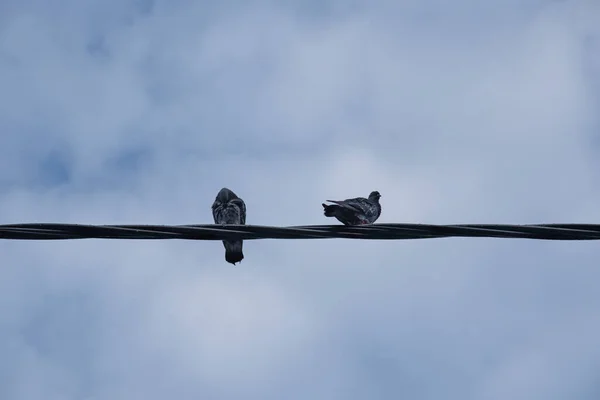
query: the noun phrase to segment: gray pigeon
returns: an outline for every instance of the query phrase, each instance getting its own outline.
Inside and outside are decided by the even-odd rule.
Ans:
[[[245,225],[246,217],[246,207],[244,201],[240,198],[232,191],[227,188],[223,188],[219,192],[212,206],[212,212],[215,224],[225,225],[230,224]],[[224,239],[223,244],[226,250],[225,257],[226,261],[233,264],[240,262],[244,258],[243,251],[243,240],[238,240],[228,241]]]
[[[333,205],[322,204],[325,217],[334,217],[345,225],[352,225],[373,224],[379,217],[381,213],[381,207],[379,200],[381,196],[378,191],[372,191],[367,199],[360,197],[348,199],[342,201],[326,200],[327,202],[336,203]]]

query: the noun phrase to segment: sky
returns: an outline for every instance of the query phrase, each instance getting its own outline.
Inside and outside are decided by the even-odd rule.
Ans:
[[[229,187],[246,201],[248,224],[280,226],[337,223],[322,216],[321,201],[382,193],[382,223],[597,223],[600,219],[600,5],[597,1],[476,0],[374,0],[368,1],[258,0],[213,2],[186,0],[2,0],[0,8],[0,224],[34,222],[105,224],[212,224],[211,205],[220,188]],[[64,241],[0,241],[0,398],[13,400],[296,399],[599,399],[600,336],[599,243],[469,238],[400,241],[306,240],[261,240],[244,242],[245,259],[235,267],[226,263],[221,242],[98,240]]]

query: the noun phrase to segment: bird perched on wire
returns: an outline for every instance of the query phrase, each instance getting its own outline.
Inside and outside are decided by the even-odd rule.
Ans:
[[[373,224],[379,218],[382,209],[379,200],[381,196],[378,191],[372,191],[368,198],[360,197],[348,199],[342,201],[326,200],[327,202],[336,203],[332,205],[322,204],[325,217],[334,217],[345,225],[354,225]]]
[[[217,195],[212,207],[212,212],[215,224],[227,225],[230,224],[245,225],[246,217],[246,206],[243,200],[237,196],[234,192],[227,188],[222,188]],[[225,248],[225,260],[234,265],[238,262],[241,262],[244,257],[243,252],[243,240],[223,240],[223,244]]]

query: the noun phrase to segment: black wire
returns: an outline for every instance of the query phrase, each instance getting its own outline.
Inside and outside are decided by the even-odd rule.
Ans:
[[[357,226],[323,225],[281,227],[252,225],[178,225],[174,226],[156,225],[94,225],[39,223],[0,225],[0,239],[33,240],[99,239],[172,239],[205,240],[241,239],[246,240],[269,239],[313,239],[336,238],[377,240],[422,239],[428,238],[461,237],[522,238],[529,239],[554,240],[600,240],[600,224],[558,224],[512,225],[482,224],[464,225],[394,224],[378,224]]]

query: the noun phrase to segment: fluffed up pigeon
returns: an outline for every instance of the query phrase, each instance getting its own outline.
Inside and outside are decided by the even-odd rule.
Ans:
[[[325,217],[334,217],[345,225],[354,225],[373,224],[379,217],[381,213],[381,207],[379,200],[381,196],[378,191],[372,191],[367,199],[362,197],[347,199],[342,201],[326,200],[327,202],[336,203],[333,205],[322,204]]]
[[[225,225],[230,224],[245,225],[246,217],[246,206],[243,200],[232,191],[227,188],[222,188],[219,192],[212,206],[212,212],[215,224]],[[243,240],[238,240],[230,241],[224,240],[223,244],[225,248],[225,260],[234,265],[238,262],[241,262],[244,257],[243,252]]]

